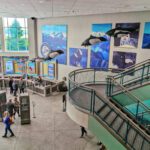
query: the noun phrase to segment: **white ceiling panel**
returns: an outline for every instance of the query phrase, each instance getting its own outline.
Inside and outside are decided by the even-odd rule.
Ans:
[[[142,11],[146,11],[150,10],[150,0],[0,0],[0,16],[3,17],[24,17],[31,18],[29,17],[43,18],[47,17],[68,16],[85,15],[94,14],[114,13],[116,12],[125,12]]]

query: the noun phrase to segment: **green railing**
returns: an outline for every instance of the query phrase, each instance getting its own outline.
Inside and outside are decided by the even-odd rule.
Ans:
[[[130,113],[132,116],[134,118],[143,125],[145,126],[145,128],[149,129],[150,121],[150,114],[148,120],[147,114],[142,116],[143,117],[139,117],[139,114],[150,111],[150,108],[143,103],[138,97],[134,95],[126,88],[116,81],[113,77],[109,76],[107,78],[107,96],[112,97],[112,101],[118,105],[122,109],[126,111],[126,113]],[[132,105],[132,108],[129,107]],[[119,90],[119,94],[118,92]],[[121,90],[121,94],[120,92]]]
[[[122,108],[121,109],[127,110],[126,111],[127,113],[130,112],[130,114],[134,117],[142,124],[147,128],[149,128],[150,121],[147,116],[149,115],[147,114],[142,116],[142,117],[143,118],[139,117],[139,113],[149,112],[150,110],[150,108],[143,104],[141,99],[132,94],[128,89],[128,87],[131,89],[133,87],[137,84],[141,85],[141,84],[145,83],[150,80],[150,59],[135,65],[128,68],[124,71],[114,76],[107,76],[107,82],[106,95],[113,98],[111,99]],[[131,110],[129,105],[133,105],[134,103],[135,110]],[[125,95],[121,95],[122,93]],[[120,97],[119,96],[120,93]]]
[[[110,74],[112,73],[108,72],[105,72],[92,69],[82,69],[71,72],[69,75],[69,96],[72,103],[79,109],[86,112],[91,114],[92,116],[97,118],[101,124],[123,144],[127,149],[142,150],[149,150],[150,146],[150,138],[149,133],[148,135],[145,129],[144,131],[142,127],[141,129],[138,124],[136,124],[129,118],[107,99],[103,97],[106,97],[105,92],[101,95],[95,91],[92,85],[96,85],[101,84],[105,85],[106,84],[105,77]]]
[[[147,60],[132,66],[126,69],[124,69],[126,70],[112,77],[116,80],[116,81],[122,85],[127,86],[131,86],[129,85],[133,83],[136,84],[141,84],[148,81],[149,79],[150,81],[150,59]]]

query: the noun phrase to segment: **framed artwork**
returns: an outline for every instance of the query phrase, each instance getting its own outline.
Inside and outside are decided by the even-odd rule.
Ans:
[[[0,57],[0,74],[2,71],[2,57]]]
[[[5,74],[13,74],[14,72],[14,66],[13,61],[6,61],[5,64]]]
[[[43,25],[41,29],[42,29],[42,43],[41,48],[39,54],[40,58],[42,55],[44,58],[44,55],[50,52],[57,50],[63,50],[64,52],[64,54],[62,54],[56,57],[55,59],[57,59],[59,64],[67,64],[67,25]]]
[[[124,69],[133,65],[136,63],[136,53],[126,52],[114,51],[113,54],[113,62],[112,62],[114,70],[115,69]]]
[[[49,63],[48,66],[48,75],[51,80],[55,79],[55,64],[53,63]]]
[[[140,27],[140,23],[117,23],[116,26],[116,28],[119,27],[126,29],[130,29],[133,31],[129,33],[124,35],[124,36],[117,38],[118,37],[114,37],[114,46],[118,47],[129,48],[137,48],[138,44],[139,34]]]
[[[35,74],[35,62],[33,62],[29,61],[28,64],[27,68],[28,70],[28,74]]]
[[[13,73],[16,74],[22,74],[26,73],[26,63],[28,59],[28,57],[18,56],[10,57],[4,56],[3,59],[5,65],[7,63],[5,62],[12,61],[13,63]],[[6,66],[4,66],[4,70],[6,70]]]
[[[145,24],[144,31],[143,39],[142,48],[145,49],[150,49],[150,22],[146,22]]]
[[[69,52],[70,56],[69,54],[70,62],[70,64],[71,66],[75,66],[85,68],[87,67],[87,59],[88,53],[87,49],[79,48],[69,48]]]
[[[109,36],[105,34],[108,30],[112,29],[112,24],[93,24],[92,27],[92,31],[94,34],[103,35],[101,36],[105,38],[108,40],[104,42],[100,42],[96,44],[91,46],[91,50],[90,63],[90,67],[93,68],[107,69],[106,70],[108,69],[109,59],[110,43],[110,38]]]

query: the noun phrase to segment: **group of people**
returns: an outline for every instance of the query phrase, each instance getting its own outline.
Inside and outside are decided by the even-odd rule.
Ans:
[[[18,89],[19,88],[20,89],[20,93],[24,93],[25,85],[25,83],[22,78],[20,78],[19,83],[18,85],[17,83],[14,79],[13,81],[13,78],[10,78],[9,82],[10,94],[13,94],[15,97],[17,95]]]
[[[3,114],[3,122],[5,125],[5,132],[3,136],[1,137],[7,138],[7,132],[9,131],[11,133],[10,137],[13,137],[14,135],[13,131],[11,129],[11,125],[13,122],[13,121],[15,118],[16,113],[17,113],[19,117],[20,115],[20,110],[19,112],[20,106],[20,104],[18,100],[17,101],[17,97],[15,97],[14,100],[14,102],[12,102],[12,99],[9,99],[8,103],[6,103],[5,108],[5,110]]]

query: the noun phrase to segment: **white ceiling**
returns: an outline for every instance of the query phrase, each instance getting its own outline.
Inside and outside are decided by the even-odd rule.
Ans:
[[[85,15],[94,14],[100,14],[109,13],[124,12],[141,11],[145,11],[150,10],[150,0],[0,0],[0,16],[5,17],[24,17],[31,18],[29,17],[43,18],[47,17],[68,16]]]

